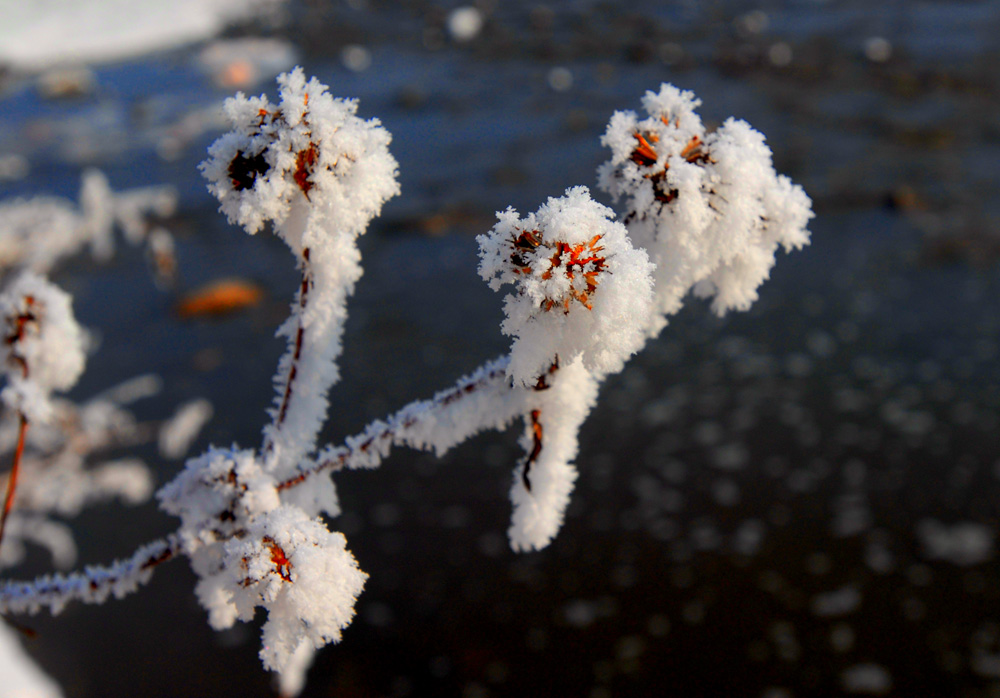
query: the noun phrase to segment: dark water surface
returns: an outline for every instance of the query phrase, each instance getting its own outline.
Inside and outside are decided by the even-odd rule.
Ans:
[[[391,130],[403,189],[361,242],[367,271],[354,297],[326,440],[336,440],[413,399],[427,397],[509,346],[499,332],[500,300],[478,279],[476,240],[508,204],[526,213],[571,185],[594,183],[604,125],[614,109],[638,108],[641,93],[667,80],[699,94],[707,123],[740,116],[767,135],[778,169],[805,187],[816,203],[812,246],[780,259],[751,312],[717,320],[696,300],[623,373],[609,380],[581,435],[580,477],[564,530],[545,552],[516,556],[506,545],[510,473],[519,456],[515,432],[480,436],[441,459],[399,451],[378,471],[338,477],[345,515],[335,522],[371,578],[342,644],[319,653],[305,696],[825,696],[829,695],[1000,696],[1000,565],[994,553],[1000,503],[1000,276],[997,269],[1000,163],[1000,2],[631,2],[486,3],[484,31],[467,45],[451,40],[445,27],[450,4],[293,2],[286,24],[268,31],[297,45],[302,66]],[[157,414],[192,396],[210,397],[217,413],[199,443],[257,445],[281,344],[273,338],[298,280],[281,242],[241,234],[218,215],[195,168],[221,127],[211,115],[229,90],[214,87],[186,49],[95,69],[97,91],[72,100],[43,100],[30,81],[10,78],[0,98],[0,153],[21,152],[32,165],[27,179],[0,183],[4,196],[50,193],[75,197],[82,167],[101,167],[116,189],[168,182],[180,192],[180,213],[167,224],[178,240],[179,292],[226,275],[255,279],[268,290],[265,303],[230,320],[181,322],[170,311],[176,295],[155,289],[138,252],[125,248],[109,265],[71,262],[54,279],[75,294],[78,317],[103,335],[78,392],[83,396],[137,373],[156,371],[167,383]],[[40,635],[28,647],[71,696],[252,696],[269,694],[252,625],[214,634],[193,597],[194,576],[181,561],[160,569],[147,590],[119,602],[30,620]],[[152,504],[134,510],[113,506],[85,513],[76,522],[83,561],[106,562],[173,528]],[[340,58],[348,45],[364,46],[371,63],[355,73]],[[158,481],[170,480],[178,464],[158,463]],[[15,571],[24,576],[45,569],[41,558]]]

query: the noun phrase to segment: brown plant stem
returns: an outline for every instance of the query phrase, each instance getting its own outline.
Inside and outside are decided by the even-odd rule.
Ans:
[[[293,386],[297,373],[297,369],[304,341],[304,328],[301,313],[305,310],[311,278],[309,267],[310,249],[306,247],[303,251],[303,277],[300,290],[299,301],[300,312],[298,329],[296,335],[292,359],[281,404],[275,422],[275,427],[280,427],[285,420],[293,392]]]
[[[527,491],[531,492],[531,483],[529,477],[530,468],[537,461],[543,446],[543,430],[541,422],[541,409],[533,409],[530,414],[532,441],[532,449],[525,461],[521,475],[524,486]],[[538,380],[533,388],[534,391],[549,390],[552,386],[547,381],[548,377],[555,375],[559,369],[559,358],[557,354],[547,370],[539,376]]]
[[[542,425],[540,421],[541,411],[537,409],[531,411],[530,416],[533,443],[531,452],[526,460],[522,470],[522,481],[526,490],[531,492],[531,483],[529,477],[529,472],[532,465],[537,459],[541,452],[543,445],[543,432]]]
[[[13,461],[8,477],[7,488],[2,516],[0,514],[0,550],[2,550],[2,545],[6,526],[9,514],[12,508],[13,502],[26,436],[28,425],[28,421],[22,412],[19,416],[20,421],[18,439]]]
[[[40,607],[49,606],[57,612],[71,600],[86,603],[101,603],[110,595],[120,598],[134,590],[117,588],[127,577],[136,576],[135,587],[147,582],[149,577],[140,577],[156,567],[173,559],[183,552],[182,544],[177,535],[170,535],[165,538],[154,541],[140,548],[127,562],[125,570],[117,563],[107,567],[89,566],[83,573],[59,574],[43,577],[32,582],[0,581],[0,612],[5,614],[35,613]]]
[[[374,430],[369,430],[367,438],[360,440],[349,439],[344,441],[344,445],[338,447],[336,455],[320,461],[309,468],[288,479],[278,483],[277,488],[279,492],[301,485],[314,475],[329,471],[334,472],[341,470],[347,465],[352,456],[359,452],[363,453],[384,443],[393,444],[401,442],[404,437],[402,432],[416,425],[420,420],[420,415],[408,413],[414,405],[410,404],[389,417],[386,421],[376,422],[379,426]],[[459,382],[455,387],[440,393],[430,400],[422,403],[432,408],[448,406],[466,396],[506,379],[506,363],[495,366],[487,375],[474,380],[465,379]]]

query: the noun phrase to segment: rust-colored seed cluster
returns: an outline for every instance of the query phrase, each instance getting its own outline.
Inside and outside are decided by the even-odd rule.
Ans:
[[[652,167],[658,161],[658,156],[652,145],[659,141],[658,135],[654,133],[641,134],[635,132],[634,136],[638,144],[631,154],[630,159],[641,167]],[[666,173],[669,167],[667,163],[661,171],[643,175],[653,183],[655,199],[661,203],[669,203],[677,198],[678,190],[666,188]],[[690,163],[704,164],[713,161],[705,148],[703,142],[698,135],[694,135],[681,151],[680,156]],[[662,122],[669,125],[669,121],[665,117],[661,117]]]
[[[275,568],[276,573],[286,582],[292,582],[291,574],[292,564],[288,558],[284,550],[274,539],[269,536],[262,537],[262,543],[270,552],[271,561]],[[247,587],[253,584],[255,581],[247,577],[240,582],[241,586]],[[244,569],[248,569],[250,562],[248,558],[244,557],[241,562]]]
[[[657,154],[645,137],[640,132],[633,135],[639,143],[631,155],[631,160],[637,164],[644,167],[649,167],[655,164],[658,158]],[[658,142],[658,137],[654,134],[649,134],[649,139],[654,142]]]
[[[308,200],[308,194],[314,185],[309,179],[318,158],[318,151],[315,143],[310,142],[309,146],[304,150],[296,154],[296,168],[293,176],[294,180]]]
[[[238,151],[236,155],[229,165],[228,172],[234,190],[241,191],[252,188],[257,178],[267,173],[270,168],[262,152],[252,157],[247,157],[242,151]]]
[[[607,259],[597,254],[605,248],[597,245],[602,236],[596,235],[587,243],[583,243],[573,246],[561,241],[556,243],[556,251],[550,259],[551,266],[541,277],[546,280],[551,278],[554,270],[561,268],[568,279],[572,281],[576,278],[576,274],[581,274],[585,280],[586,290],[579,290],[571,286],[569,291],[570,295],[563,300],[564,311],[568,312],[571,298],[576,300],[589,310],[593,309],[589,297],[597,288],[599,274],[604,271]],[[544,309],[548,311],[558,304],[555,300],[547,299],[544,304]]]
[[[552,299],[545,299],[542,306],[545,311],[549,311],[560,304],[568,314],[571,300],[576,300],[589,310],[593,308],[589,296],[596,290],[598,283],[598,275],[605,270],[607,259],[597,254],[605,248],[597,244],[603,236],[595,235],[589,242],[573,245],[560,241],[550,244],[544,242],[541,231],[536,230],[522,231],[513,239],[513,251],[510,257],[515,273],[530,274],[532,269],[522,256],[522,252],[530,252],[543,245],[554,249],[552,256],[548,259],[549,267],[542,275],[543,280],[551,279],[556,270],[561,270],[571,282],[580,274],[585,279],[586,290],[579,290],[571,285],[569,295],[560,300]]]
[[[31,295],[25,295],[23,298],[25,310],[10,318],[9,324],[13,326],[11,332],[3,339],[8,346],[13,346],[24,338],[26,330],[28,326],[37,322],[38,318],[34,310],[35,304],[35,298]],[[18,365],[22,370],[24,377],[28,376],[28,367],[25,358],[11,351],[10,360]]]
[[[291,582],[291,571],[292,565],[282,547],[275,542],[271,537],[267,536],[262,539],[262,543],[270,550],[271,560],[274,565],[277,572],[284,581]]]
[[[270,168],[262,152],[254,156],[249,157],[239,150],[229,165],[228,172],[234,190],[241,191],[252,188],[258,177],[266,175]],[[309,191],[315,186],[310,179],[319,155],[317,143],[310,142],[306,149],[296,153],[296,164],[293,179],[308,200]],[[261,108],[258,114],[259,119],[258,128],[262,128],[267,123],[272,123],[285,119],[280,109],[272,112]],[[308,106],[309,96],[307,92],[304,96],[304,104]],[[307,123],[306,114],[302,118],[303,123]]]

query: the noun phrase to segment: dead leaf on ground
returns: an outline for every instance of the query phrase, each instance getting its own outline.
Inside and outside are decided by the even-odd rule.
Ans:
[[[259,304],[263,297],[263,290],[255,283],[241,279],[222,279],[207,284],[187,294],[179,300],[175,307],[176,314],[182,319],[213,317],[221,317]]]

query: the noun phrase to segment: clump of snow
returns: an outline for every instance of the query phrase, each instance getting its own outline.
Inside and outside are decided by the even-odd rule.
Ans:
[[[183,473],[158,493],[163,510],[181,517],[180,542],[200,580],[195,589],[214,629],[229,628],[236,620],[251,620],[257,605],[270,611],[263,632],[261,656],[267,668],[281,673],[289,666],[294,673],[300,645],[317,648],[340,639],[342,629],[351,622],[355,602],[367,578],[347,549],[343,534],[329,532],[323,523],[296,506],[281,504],[274,479],[267,473],[251,450],[211,449],[204,455],[189,460]]]
[[[31,272],[24,272],[0,294],[0,320],[3,324],[3,342],[0,346],[0,362],[8,384],[0,396],[6,406],[21,413],[30,421],[47,422],[53,410],[49,397],[53,390],[66,391],[75,384],[83,370],[85,361],[84,334],[72,314],[70,296],[43,278]]]
[[[801,188],[774,171],[765,138],[745,122],[730,118],[714,133],[708,133],[695,110],[701,103],[692,93],[664,83],[658,93],[648,91],[642,101],[648,118],[640,119],[633,111],[615,112],[601,141],[613,151],[610,159],[599,168],[599,186],[616,199],[625,199],[625,220],[635,244],[647,250],[657,267],[655,278],[658,310],[665,316],[677,312],[689,291],[700,297],[713,297],[712,310],[720,316],[729,310],[746,310],[757,298],[757,287],[768,278],[779,245],[787,251],[807,245],[810,236],[805,226],[812,215],[810,201]],[[653,334],[663,327],[664,317],[650,327]]]
[[[254,517],[277,508],[279,501],[274,481],[262,468],[253,451],[211,448],[205,454],[188,460],[183,471],[157,493],[161,509],[182,519],[179,534],[187,552],[194,553],[204,547],[232,537],[237,530],[245,529]]]
[[[352,620],[356,601],[367,578],[346,546],[343,534],[329,531],[319,519],[310,518],[298,507],[283,506],[255,519],[242,537],[229,540],[223,548],[222,572],[199,583],[199,596],[204,600],[210,595],[214,608],[225,607],[227,624],[222,623],[223,614],[217,611],[213,617],[213,627],[219,629],[231,625],[235,618],[245,621],[252,620],[255,608],[261,606],[268,610],[268,619],[263,628],[261,657],[266,668],[279,673],[293,667],[301,645],[314,649],[340,640],[342,631]]]
[[[574,187],[558,198],[551,198],[536,212],[522,218],[511,208],[498,213],[499,221],[489,233],[478,237],[481,260],[479,272],[494,291],[509,283],[516,288],[503,299],[506,318],[500,329],[514,339],[508,373],[517,383],[533,384],[556,359],[569,363],[580,357],[588,370],[602,374],[620,371],[625,361],[645,343],[645,327],[652,308],[652,267],[645,252],[632,247],[624,226],[612,220],[614,212],[592,200],[586,187]]]

